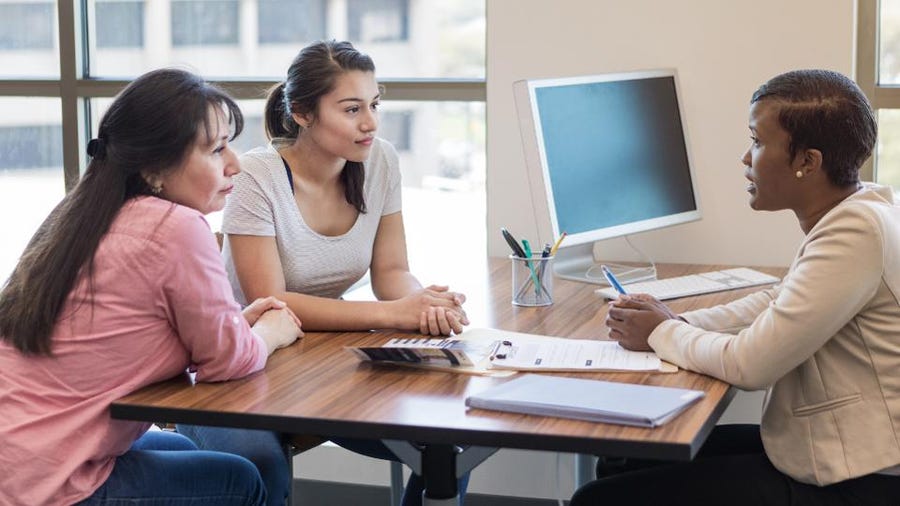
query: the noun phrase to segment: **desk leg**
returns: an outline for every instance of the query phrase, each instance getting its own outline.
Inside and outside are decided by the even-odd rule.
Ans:
[[[386,446],[416,473],[423,477],[425,484],[423,495],[423,506],[459,506],[457,483],[458,478],[475,467],[498,450],[496,448],[478,447],[461,448],[455,445],[441,444],[413,444],[407,441],[383,440]]]
[[[423,506],[457,506],[459,503],[457,483],[456,460],[458,449],[454,445],[436,444],[424,445],[421,453],[422,465],[422,474],[425,486],[423,494]]]
[[[592,455],[586,454],[575,454],[575,488],[577,489],[595,479],[596,458]]]

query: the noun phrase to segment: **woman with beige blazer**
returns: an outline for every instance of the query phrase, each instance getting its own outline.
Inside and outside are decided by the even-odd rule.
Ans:
[[[751,208],[764,211],[792,210],[806,236],[785,278],[777,285],[729,304],[677,315],[650,295],[628,295],[611,302],[606,322],[611,336],[627,349],[653,350],[663,359],[745,389],[768,389],[761,425],[718,426],[694,462],[682,464],[635,462],[597,468],[602,477],[577,491],[571,504],[808,505],[900,505],[900,302],[900,211],[889,188],[860,183],[858,171],[875,145],[877,127],[874,112],[859,87],[845,76],[826,70],[791,71],[773,78],[753,93],[750,109],[751,146],[742,158]]]

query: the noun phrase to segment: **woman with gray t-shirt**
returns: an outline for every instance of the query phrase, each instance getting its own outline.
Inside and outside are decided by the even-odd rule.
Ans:
[[[243,172],[235,178],[234,192],[226,205],[222,229],[226,236],[224,252],[229,277],[238,302],[252,300],[262,293],[282,299],[301,318],[304,330],[368,330],[380,328],[414,330],[435,336],[461,332],[469,322],[461,306],[466,297],[443,286],[423,287],[409,271],[401,210],[400,179],[397,153],[389,143],[375,137],[378,123],[377,109],[381,94],[371,59],[347,42],[325,41],[305,47],[290,66],[286,80],[271,91],[265,107],[266,132],[272,143],[246,153],[241,159]],[[188,426],[177,427],[203,448],[240,454],[256,464],[268,489],[269,504],[282,504],[290,486],[289,466],[280,447],[281,435],[264,431]],[[397,459],[380,441],[334,440],[343,447],[375,458]],[[339,298],[369,270],[376,301],[346,301]],[[412,474],[404,495],[403,505],[421,505],[423,482],[420,476]],[[462,498],[468,479],[467,475],[458,483]]]

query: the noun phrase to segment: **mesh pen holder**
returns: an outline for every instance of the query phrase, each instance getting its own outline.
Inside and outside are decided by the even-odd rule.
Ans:
[[[546,257],[536,256],[526,258],[510,255],[512,270],[512,305],[532,307],[552,305],[553,301],[552,295],[553,291],[553,276],[551,263],[554,257],[550,256]]]

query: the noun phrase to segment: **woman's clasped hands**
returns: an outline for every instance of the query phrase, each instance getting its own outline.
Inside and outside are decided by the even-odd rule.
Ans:
[[[450,291],[448,286],[438,285],[431,285],[393,302],[396,309],[395,313],[399,320],[398,328],[411,329],[417,329],[423,334],[435,336],[462,332],[464,326],[469,324],[469,320],[462,306],[466,299],[464,294]]]
[[[257,299],[243,309],[242,314],[253,329],[267,344],[269,355],[275,350],[289,345],[304,335],[301,329],[301,321],[293,311],[287,307],[285,302],[271,296]]]
[[[683,320],[666,305],[651,295],[645,294],[622,295],[617,299],[609,302],[608,309],[605,322],[609,330],[609,338],[618,342],[623,348],[634,351],[653,351],[647,340],[653,331],[662,321],[670,319]]]

